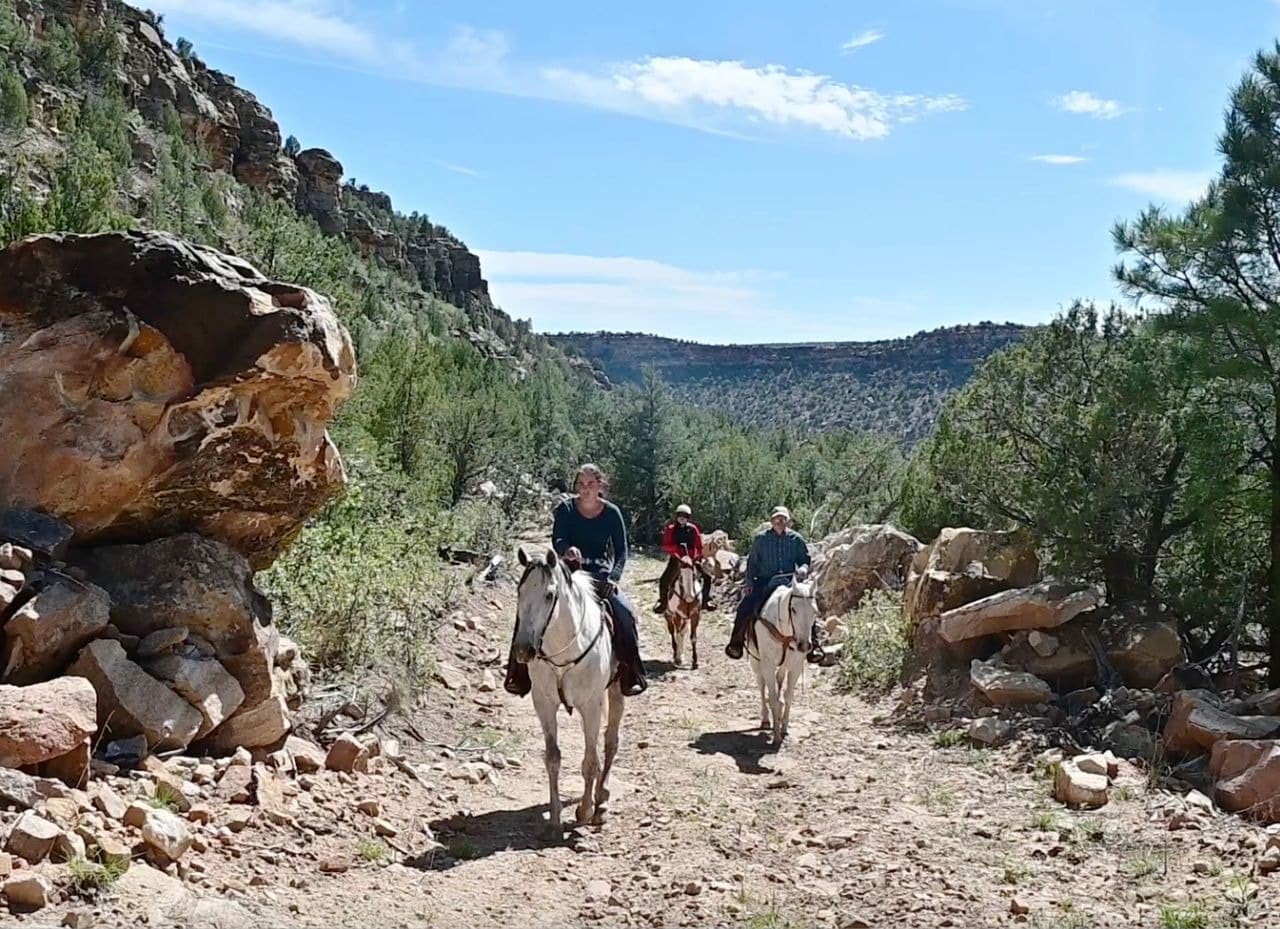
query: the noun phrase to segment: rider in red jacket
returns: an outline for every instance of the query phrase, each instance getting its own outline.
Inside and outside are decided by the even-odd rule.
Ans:
[[[653,611],[660,614],[665,613],[671,588],[678,574],[682,562],[690,561],[702,578],[702,604],[704,609],[711,609],[711,596],[712,578],[702,563],[703,547],[700,528],[691,520],[691,508],[684,503],[677,507],[675,517],[664,529],[662,547],[669,556],[668,564],[659,582],[659,600]]]

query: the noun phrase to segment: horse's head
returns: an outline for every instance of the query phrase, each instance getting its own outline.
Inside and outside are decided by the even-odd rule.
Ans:
[[[692,560],[682,560],[676,582],[675,591],[680,600],[687,602],[696,601],[700,594],[697,581],[698,576]]]
[[[787,614],[791,622],[792,633],[795,637],[797,649],[806,654],[812,646],[813,630],[817,620],[817,609],[811,582],[795,582],[788,591]]]
[[[537,655],[548,625],[557,610],[564,583],[569,581],[568,569],[551,548],[530,555],[522,546],[518,551],[518,560],[523,570],[517,593],[517,627],[515,643],[515,657],[519,662],[528,663]]]

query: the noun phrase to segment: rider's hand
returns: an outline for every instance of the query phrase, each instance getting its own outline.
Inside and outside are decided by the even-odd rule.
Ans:
[[[607,595],[611,597],[617,595],[619,589],[617,583],[611,579],[604,582],[604,588]]]
[[[575,546],[571,546],[566,551],[563,557],[566,562],[581,564],[583,557],[579,548]]]

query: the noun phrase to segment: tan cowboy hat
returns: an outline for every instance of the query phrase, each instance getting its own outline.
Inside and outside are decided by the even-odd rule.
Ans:
[[[687,515],[691,517],[692,511],[688,504],[680,504],[675,511],[677,515]]]
[[[780,505],[775,507],[770,515],[771,520],[779,516],[784,517],[789,523],[791,519],[791,513],[787,507]]]

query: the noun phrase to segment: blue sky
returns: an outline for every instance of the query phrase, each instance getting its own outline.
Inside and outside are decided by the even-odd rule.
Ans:
[[[551,3],[411,0],[146,0],[164,18],[168,38],[188,37],[207,64],[236,75],[304,145],[328,148],[358,181],[391,193],[398,210],[425,212],[479,251],[495,298],[507,311],[545,331],[618,328],[714,342],[884,338],[966,321],[1045,321],[1073,298],[1112,298],[1110,226],[1152,202],[1179,206],[1201,189],[1217,163],[1215,145],[1228,93],[1258,48],[1280,36],[1280,2],[1269,0],[912,0],[844,2]]]

